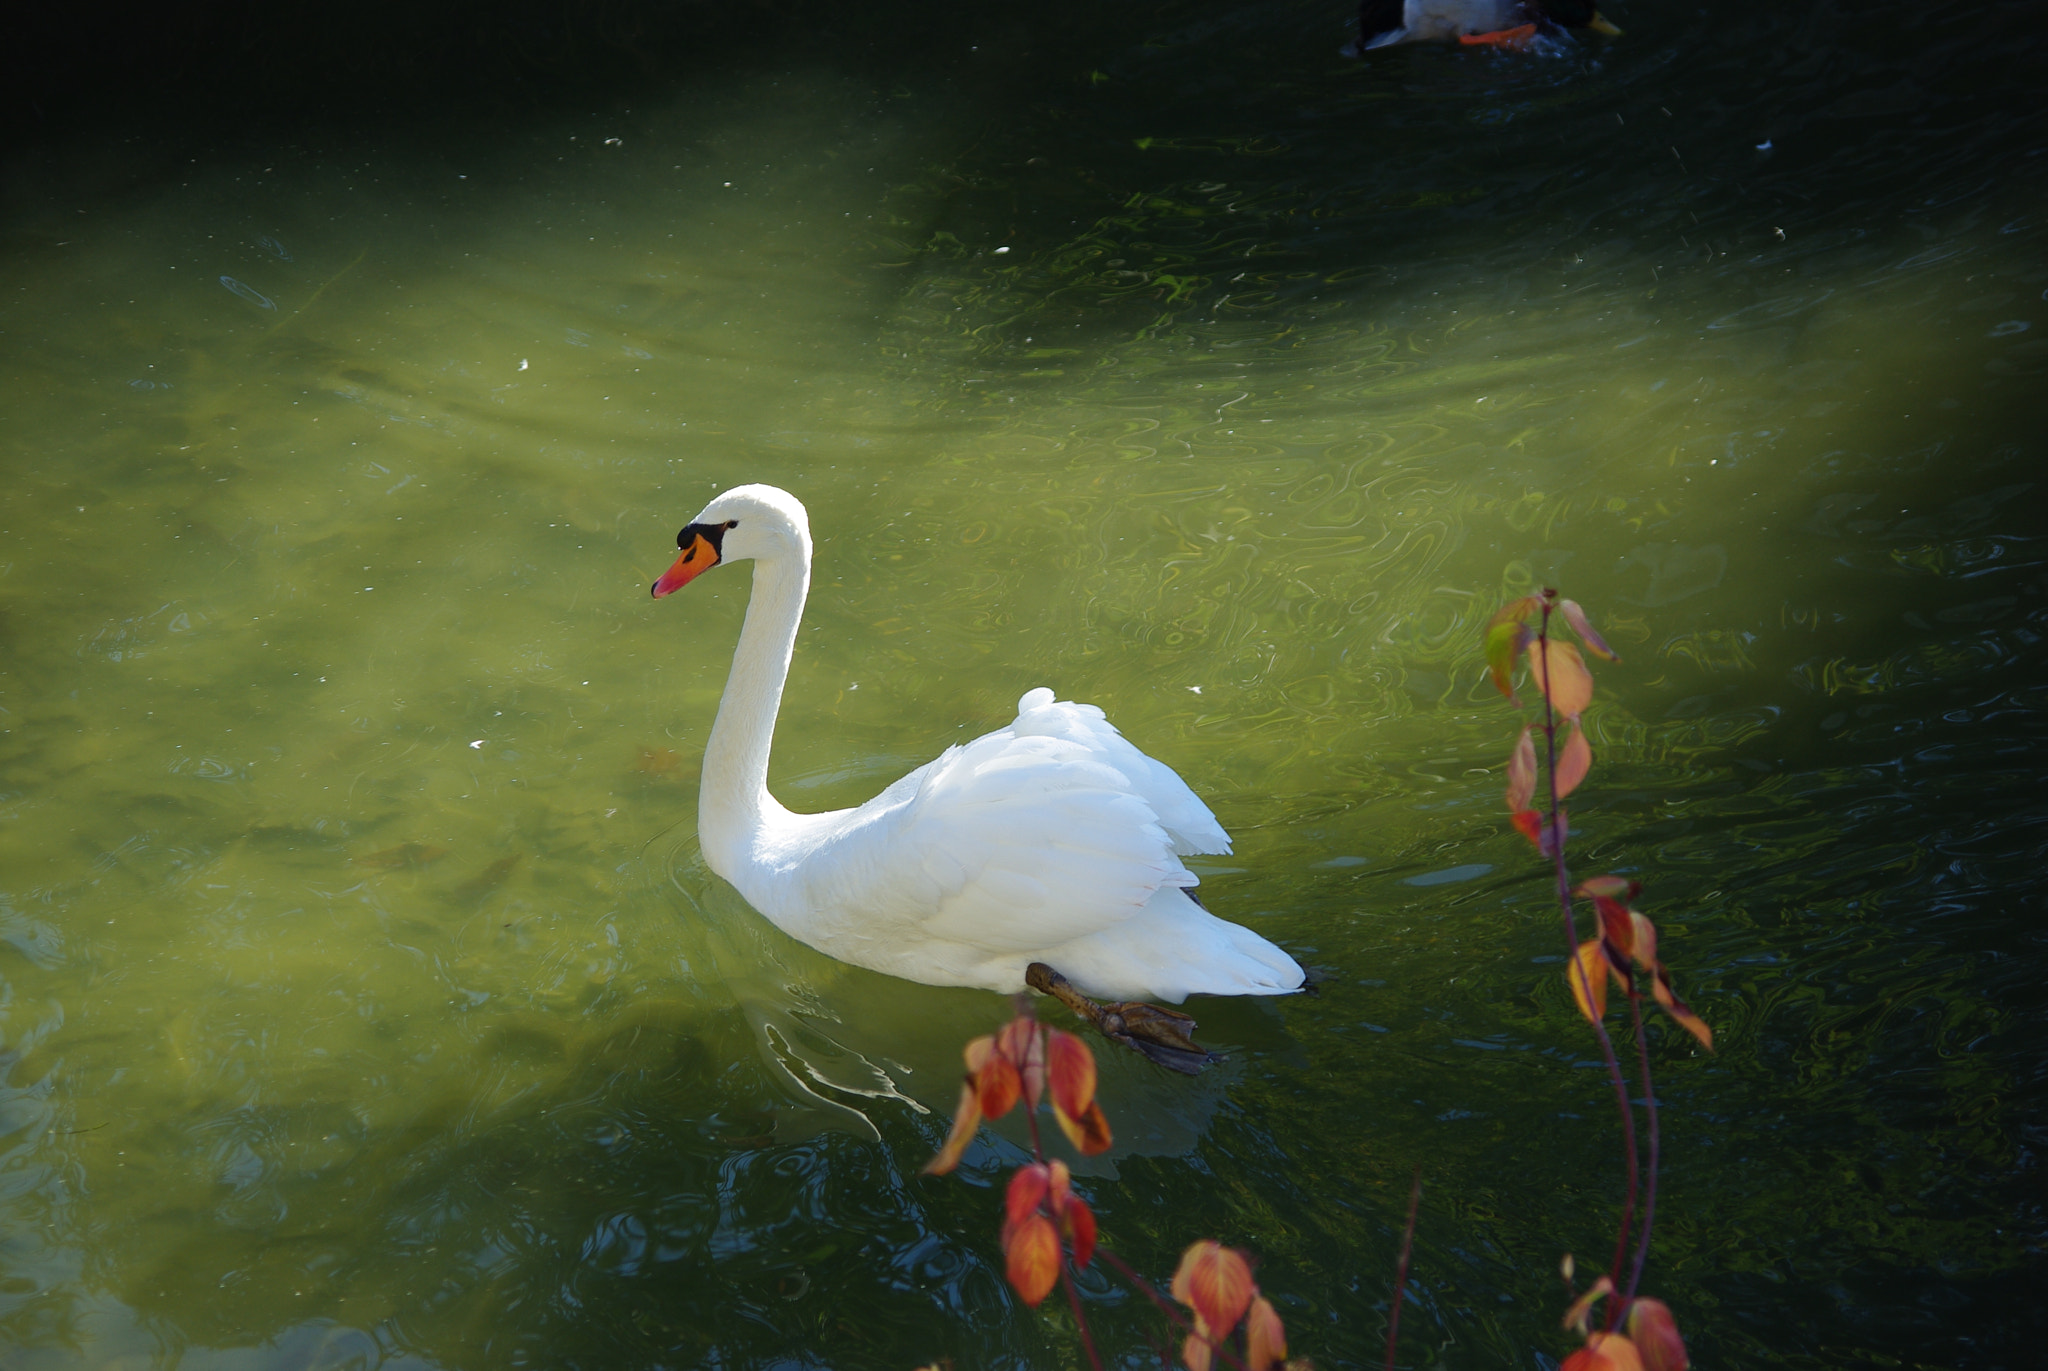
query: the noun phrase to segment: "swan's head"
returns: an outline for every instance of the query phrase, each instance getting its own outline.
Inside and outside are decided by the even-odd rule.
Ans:
[[[652,595],[657,598],[673,593],[716,564],[751,558],[772,562],[792,558],[808,566],[811,544],[807,513],[798,498],[774,486],[754,484],[733,488],[714,498],[678,535],[679,559],[652,585]]]

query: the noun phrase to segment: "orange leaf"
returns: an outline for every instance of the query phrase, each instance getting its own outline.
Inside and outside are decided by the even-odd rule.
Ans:
[[[1626,967],[1634,951],[1634,925],[1631,910],[1618,901],[1604,897],[1595,897],[1594,902],[1600,918],[1602,935],[1619,967]]]
[[[1529,809],[1535,786],[1537,765],[1531,729],[1525,723],[1511,756],[1508,768],[1508,781],[1505,797],[1508,810],[1516,814]]]
[[[1526,626],[1527,619],[1541,610],[1541,599],[1535,596],[1527,596],[1501,607],[1489,623],[1484,636],[1485,654],[1493,682],[1502,695],[1515,702],[1511,678],[1515,658],[1532,637]]]
[[[1589,1315],[1594,1305],[1601,1299],[1615,1292],[1610,1278],[1603,1275],[1569,1307],[1562,1320],[1563,1326],[1581,1333],[1585,1332]]]
[[[1255,1293],[1249,1265],[1241,1253],[1210,1240],[1199,1240],[1186,1250],[1170,1288],[1175,1299],[1192,1307],[1211,1329],[1226,1337],[1242,1318]]]
[[[1712,1050],[1712,1030],[1678,999],[1670,986],[1668,974],[1660,964],[1655,971],[1652,984],[1653,994],[1660,1005],[1705,1048]]]
[[[1593,759],[1590,747],[1578,720],[1574,719],[1571,724],[1568,739],[1562,754],[1558,759],[1554,780],[1557,795],[1561,800],[1575,790],[1589,772]]]
[[[1541,814],[1532,808],[1514,812],[1511,821],[1516,830],[1541,851],[1543,846],[1543,820]]]
[[[1637,966],[1649,970],[1656,970],[1659,965],[1657,955],[1657,937],[1655,927],[1647,917],[1632,909],[1628,911],[1632,934],[1631,954]]]
[[[1028,1305],[1035,1306],[1049,1294],[1058,1277],[1060,1256],[1058,1236],[1050,1220],[1040,1214],[1032,1214],[1010,1232],[1005,1241],[1006,1277]]]
[[[1588,1336],[1586,1349],[1603,1359],[1604,1365],[1610,1371],[1644,1371],[1643,1363],[1636,1348],[1628,1338],[1619,1334],[1595,1332]]]
[[[1096,1067],[1091,1050],[1079,1037],[1060,1030],[1048,1030],[1049,1081],[1056,1110],[1077,1118],[1085,1115],[1094,1102],[1096,1087]]]
[[[1604,1016],[1607,982],[1610,969],[1602,949],[1602,940],[1594,937],[1581,944],[1567,973],[1568,985],[1580,1012],[1592,1022]]]
[[[1581,607],[1572,600],[1562,600],[1560,609],[1571,628],[1589,650],[1608,661],[1619,662],[1619,657],[1593,628]]]
[[[1107,1150],[1114,1143],[1111,1131],[1099,1102],[1091,1102],[1086,1112],[1077,1119],[1070,1117],[1055,1101],[1054,1110],[1055,1120],[1072,1145],[1084,1156],[1096,1155]]]
[[[1576,895],[1585,898],[1604,897],[1615,899],[1630,899],[1640,891],[1640,883],[1612,874],[1606,874],[1585,880],[1572,892]]]
[[[941,1150],[923,1167],[922,1174],[943,1175],[955,1169],[966,1147],[975,1135],[982,1116],[977,1103],[977,1095],[971,1083],[963,1083],[961,1095],[949,1135]]]
[[[1041,1205],[1048,1197],[1051,1186],[1051,1171],[1045,1164],[1032,1164],[1020,1168],[1012,1177],[1006,1191],[1004,1233],[1011,1232],[1028,1217],[1038,1212]]]
[[[973,1082],[983,1116],[991,1119],[1003,1117],[1017,1103],[1022,1087],[1021,1076],[1008,1059],[997,1053],[991,1052],[982,1067],[975,1074]]]
[[[1261,1296],[1253,1302],[1246,1320],[1246,1362],[1251,1371],[1268,1371],[1286,1361],[1286,1344],[1283,1324],[1270,1302]]]
[[[1194,1330],[1183,1340],[1182,1359],[1187,1371],[1210,1371],[1214,1346],[1201,1319],[1197,1316]]]
[[[1551,640],[1532,643],[1529,648],[1530,671],[1541,691],[1549,697],[1555,711],[1567,717],[1577,717],[1590,704],[1593,693],[1593,681],[1577,648],[1568,643]]]
[[[1042,1045],[1043,1039],[1038,1021],[1027,1015],[1019,1015],[1003,1028],[996,1037],[996,1051],[1018,1069],[1021,1080],[1022,1092],[1028,1108],[1037,1110],[1045,1085],[1045,1059]]]
[[[1684,1345],[1668,1306],[1661,1301],[1641,1296],[1631,1306],[1628,1319],[1628,1335],[1638,1353],[1646,1371],[1687,1371],[1688,1359]]]
[[[1054,1158],[1047,1166],[1049,1181],[1046,1199],[1047,1206],[1055,1216],[1061,1214],[1069,1203],[1075,1202],[1071,1190],[1071,1171],[1065,1162]]]
[[[1080,1268],[1089,1265],[1096,1244],[1097,1226],[1091,1209],[1084,1200],[1074,1197],[1067,1202],[1062,1213],[1062,1226],[1069,1240],[1075,1265]]]

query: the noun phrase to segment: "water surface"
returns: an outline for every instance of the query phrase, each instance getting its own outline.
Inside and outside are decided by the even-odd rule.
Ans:
[[[1208,797],[1239,848],[1202,866],[1210,906],[1282,942],[1323,978],[1318,998],[1197,1007],[1229,1064],[1195,1084],[1106,1058],[1104,1101],[1122,1145],[1084,1182],[1109,1244],[1161,1277],[1204,1234],[1252,1248],[1297,1349],[1329,1367],[1377,1364],[1409,1173],[1426,1179],[1403,1364],[1545,1366],[1564,1354],[1556,1258],[1610,1244],[1620,1162],[1607,1089],[1562,987],[1556,910],[1499,800],[1514,715],[1482,682],[1478,632],[1502,598],[1553,583],[1590,606],[1622,654],[1589,720],[1599,764],[1572,811],[1579,862],[1638,877],[1683,991],[1719,1034],[1711,1057],[1655,1026],[1667,1176],[1648,1288],[1677,1308],[1700,1364],[2007,1366],[2038,1332],[2043,685],[2044,134],[2018,6],[1955,12],[1804,4],[1737,16],[1634,3],[1622,37],[1535,60],[1429,49],[1341,62],[1342,9],[1187,3],[1132,15],[971,20],[848,56],[784,33],[606,102],[388,132],[137,132],[17,158],[0,277],[0,641],[0,1336],[12,1367],[1078,1365],[1064,1314],[1018,1307],[1002,1285],[994,1187],[1019,1155],[1013,1135],[972,1151],[964,1181],[917,1178],[951,1107],[959,1043],[1006,1012],[1000,996],[911,986],[833,963],[770,928],[703,867],[694,839],[697,766],[750,582],[738,567],[651,604],[676,528],[727,485],[770,480],[810,504],[819,556],[771,780],[795,808],[854,804],[953,741],[1002,724],[1033,685],[1092,702]],[[1151,1365],[1152,1313],[1091,1276],[1091,1316],[1119,1365]]]

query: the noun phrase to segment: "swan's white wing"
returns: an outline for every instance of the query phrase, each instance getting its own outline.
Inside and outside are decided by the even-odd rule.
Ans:
[[[1108,720],[1100,708],[1087,704],[1057,701],[1050,689],[1038,688],[1027,693],[1019,701],[1019,718],[1010,728],[1019,736],[1046,736],[1068,739],[1087,747],[1097,758],[1127,777],[1133,790],[1149,804],[1180,855],[1231,853],[1230,839],[1212,812],[1173,770],[1136,749]]]

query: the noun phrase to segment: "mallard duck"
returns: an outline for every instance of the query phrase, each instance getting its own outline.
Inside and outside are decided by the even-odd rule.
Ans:
[[[1183,855],[1230,852],[1230,838],[1179,775],[1130,744],[1095,706],[1059,700],[1043,686],[1023,694],[1013,723],[942,754],[856,808],[823,813],[792,813],[767,792],[766,780],[774,728],[809,586],[813,546],[805,507],[787,491],[758,483],[729,490],[711,501],[677,537],[681,555],[651,589],[659,599],[715,566],[748,558],[756,563],[750,601],[703,761],[698,826],[704,861],[768,920],[797,939],[842,961],[926,984],[1019,991],[1027,984],[1053,994],[1147,1056],[1187,1070],[1205,1056],[1173,1025],[1186,1017],[1142,1004],[1097,1005],[1078,994],[1179,1003],[1189,994],[1272,995],[1301,990],[1306,976],[1294,959],[1265,938],[1202,908]],[[1141,1042],[1152,1025],[1164,1056]]]
[[[1598,13],[1594,0],[1360,0],[1358,38],[1344,50],[1353,56],[1377,48],[1412,42],[1456,42],[1460,44],[1523,47],[1546,31],[1585,28],[1614,36],[1621,31]]]

